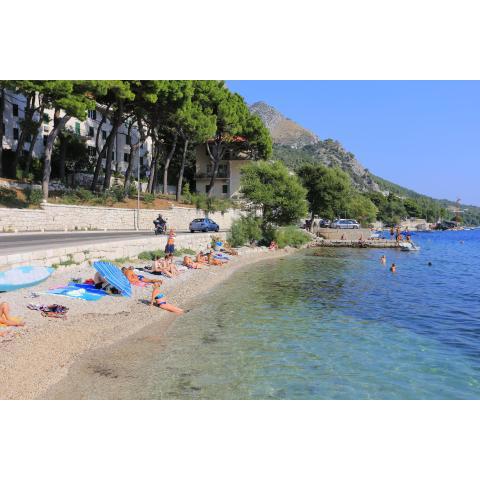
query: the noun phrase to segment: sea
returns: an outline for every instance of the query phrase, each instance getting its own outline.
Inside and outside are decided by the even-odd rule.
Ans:
[[[306,249],[282,258],[260,262],[238,271],[225,283],[200,300],[189,313],[177,318],[161,341],[155,341],[155,325],[142,333],[84,359],[85,367],[63,382],[63,397],[68,396],[68,382],[83,385],[82,398],[201,399],[479,399],[480,393],[480,230],[414,233],[413,240],[422,248],[417,252],[403,252],[392,249],[332,248]],[[388,258],[385,266],[379,261],[382,253]],[[388,267],[396,263],[396,272],[392,273]]]

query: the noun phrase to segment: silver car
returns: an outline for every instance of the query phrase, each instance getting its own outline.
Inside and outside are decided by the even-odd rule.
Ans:
[[[340,229],[358,229],[360,228],[360,224],[355,220],[349,219],[337,219],[331,224],[331,228]]]

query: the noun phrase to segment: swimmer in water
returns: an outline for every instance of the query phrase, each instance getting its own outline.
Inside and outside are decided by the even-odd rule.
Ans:
[[[392,263],[391,268],[390,266],[390,271],[393,273],[397,272],[396,271],[396,267],[395,263]]]
[[[428,266],[432,266],[432,262],[428,262]]]
[[[380,258],[380,262],[384,265],[386,264],[386,256],[384,255],[383,254]]]

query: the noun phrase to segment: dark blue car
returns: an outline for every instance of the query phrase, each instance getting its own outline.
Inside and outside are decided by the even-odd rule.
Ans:
[[[196,231],[200,231],[205,232],[211,231],[218,232],[219,230],[219,225],[213,221],[207,218],[202,218],[200,219],[196,219],[191,222],[189,226],[190,231],[193,233]]]

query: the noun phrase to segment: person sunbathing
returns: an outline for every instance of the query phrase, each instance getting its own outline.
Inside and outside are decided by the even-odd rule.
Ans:
[[[176,276],[180,273],[177,268],[174,262],[174,258],[173,254],[166,254],[164,260],[165,270],[171,274],[171,276]]]
[[[231,255],[238,255],[238,252],[227,242],[225,242],[223,246],[223,251],[228,254]]]
[[[0,305],[0,325],[17,327],[24,326],[26,323],[17,318],[10,315],[10,308],[7,302],[2,302]],[[7,332],[0,332],[0,336],[2,336]]]
[[[204,265],[198,262],[194,262],[189,256],[185,256],[183,261],[183,265],[188,268],[191,269],[199,269],[204,267]]]
[[[202,252],[204,251],[200,251],[196,256],[196,262],[198,263],[207,264],[207,256]]]
[[[136,285],[143,283],[148,284],[158,284],[160,280],[146,278],[142,275],[138,275],[134,273],[133,268],[134,267],[125,268],[127,267],[122,267],[122,272],[127,278],[131,284]]]
[[[170,278],[172,277],[172,275],[169,270],[166,267],[164,260],[157,256],[154,261],[152,273],[158,275],[162,274]]]
[[[152,290],[151,301],[150,305],[153,306],[154,304],[160,308],[165,310],[176,314],[180,314],[184,313],[183,310],[171,304],[167,303],[165,296],[160,291],[159,285],[163,282],[160,281],[157,285],[154,286]]]
[[[214,258],[212,253],[209,253],[207,256],[208,264],[210,265],[219,266],[223,266],[224,264],[223,262],[219,260]]]
[[[278,245],[275,240],[272,240],[269,247],[268,246],[269,250],[273,251],[278,249]]]

